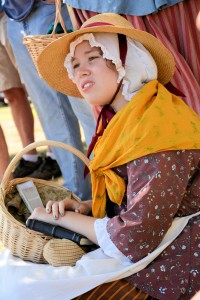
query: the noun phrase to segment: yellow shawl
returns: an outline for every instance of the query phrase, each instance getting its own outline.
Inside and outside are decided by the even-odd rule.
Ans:
[[[105,217],[106,203],[106,190],[110,200],[120,205],[126,188],[124,180],[115,173],[112,168],[125,164],[140,157],[153,153],[170,150],[183,149],[200,149],[200,117],[193,111],[178,97],[171,93],[161,84],[156,79],[147,84],[133,97],[131,101],[120,110],[112,119],[104,132],[103,136],[99,138],[94,150],[94,157],[90,164],[90,168],[92,184],[92,208],[93,216],[100,218]]]

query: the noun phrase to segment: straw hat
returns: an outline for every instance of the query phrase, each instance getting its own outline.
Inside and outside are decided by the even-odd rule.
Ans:
[[[168,83],[173,77],[175,67],[175,63],[171,53],[157,38],[146,32],[134,28],[131,23],[121,16],[113,13],[105,13],[96,15],[85,22],[80,29],[60,38],[45,48],[38,58],[37,63],[41,77],[53,88],[66,95],[77,97],[82,97],[74,83],[69,79],[67,71],[64,65],[64,61],[69,51],[70,43],[77,37],[85,33],[106,32],[123,34],[134,39],[144,45],[144,46],[152,55],[157,65],[158,71],[158,81],[164,85]]]

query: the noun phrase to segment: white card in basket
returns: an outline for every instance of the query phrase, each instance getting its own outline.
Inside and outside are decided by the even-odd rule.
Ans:
[[[36,187],[32,180],[25,182],[26,183],[18,184],[16,186],[18,191],[22,199],[29,210],[31,214],[33,212],[34,208],[39,207],[44,207],[39,194]]]

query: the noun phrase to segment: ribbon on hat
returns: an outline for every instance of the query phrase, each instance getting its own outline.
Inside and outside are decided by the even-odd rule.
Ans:
[[[87,24],[81,27],[82,29],[85,28],[99,26],[105,26],[107,25],[111,26],[115,26],[113,24],[105,22],[92,22],[94,23]]]

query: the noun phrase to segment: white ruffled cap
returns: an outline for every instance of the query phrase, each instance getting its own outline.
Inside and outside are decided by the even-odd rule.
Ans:
[[[91,34],[93,33],[89,33],[81,36],[73,42],[70,45],[70,52],[67,56],[64,62],[64,66],[65,66],[68,72],[69,78],[73,80],[74,78],[73,73],[74,71],[71,62],[72,62],[72,58],[74,55],[75,49],[77,45],[84,41],[88,40],[92,48],[93,47],[100,47],[103,53],[103,58],[110,60],[114,63],[119,74],[117,82],[119,83],[124,76],[125,75],[125,71],[122,65],[122,63],[119,56],[119,46],[117,34],[113,33],[99,33]]]
[[[158,74],[157,70],[157,66],[152,56],[146,48],[140,43],[128,37],[127,40],[127,54],[125,64],[125,75],[122,83],[123,87],[122,93],[126,100],[131,100],[134,94],[135,94],[147,83],[153,80],[157,79]]]
[[[88,33],[81,36],[74,41],[70,45],[70,53],[68,53],[64,62],[64,65],[66,68],[70,79],[74,82],[73,70],[72,63],[72,58],[74,55],[75,49],[77,45],[86,40],[88,40],[92,48],[93,47],[100,47],[103,53],[103,58],[110,60],[114,63],[119,74],[117,81],[119,83],[123,79],[122,83],[123,87],[122,89],[122,93],[126,100],[130,100],[136,92],[142,88],[145,84],[154,79],[157,79],[157,67],[155,61],[151,55],[141,43],[137,42],[130,38],[127,38],[127,53],[125,65],[125,70],[122,64],[120,57],[118,37],[116,33]]]

